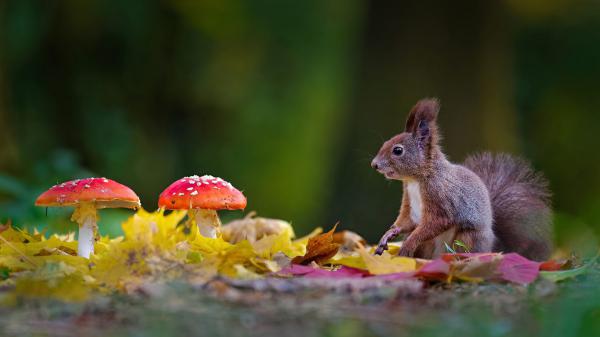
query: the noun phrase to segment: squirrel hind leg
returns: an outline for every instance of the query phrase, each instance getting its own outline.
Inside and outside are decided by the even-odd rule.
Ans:
[[[461,253],[465,252],[476,253],[484,253],[492,251],[494,241],[494,237],[485,233],[481,231],[473,230],[464,230],[458,232],[453,243],[455,251]]]
[[[434,240],[429,240],[420,245],[419,246],[415,252],[413,257],[417,258],[426,259],[431,259],[439,257],[440,256],[434,256],[435,248],[435,244]]]

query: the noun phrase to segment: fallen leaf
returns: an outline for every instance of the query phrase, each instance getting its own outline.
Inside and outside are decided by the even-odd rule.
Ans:
[[[290,232],[285,231],[278,234],[268,235],[252,243],[257,255],[265,259],[271,259],[276,253],[282,253],[291,258],[293,258],[302,255],[306,248],[301,244],[297,244],[292,241],[292,237]]]
[[[293,264],[301,264],[305,265],[314,261],[318,264],[324,263],[336,254],[340,247],[340,245],[333,242],[333,234],[337,226],[337,223],[329,232],[315,236],[309,239],[308,242],[305,255],[296,257],[292,261]]]
[[[64,262],[53,262],[47,261],[35,270],[25,272],[18,274],[15,284],[15,294],[26,297],[30,297],[53,298],[66,301],[82,301],[87,299],[90,295],[90,288],[88,280],[80,270],[71,266]]]
[[[278,275],[297,276],[302,276],[312,278],[360,278],[370,275],[364,270],[359,269],[342,266],[341,268],[332,271],[323,269],[317,267],[294,264],[282,270]]]
[[[358,251],[350,254],[336,254],[336,256],[332,257],[328,262],[334,265],[341,265],[353,268],[362,269],[368,269],[363,258]]]
[[[558,282],[581,275],[586,273],[589,269],[597,260],[600,257],[597,255],[584,265],[580,267],[573,269],[568,270],[552,271],[540,271],[540,276],[545,279],[549,280],[553,282]]]
[[[367,245],[366,240],[356,233],[348,230],[343,231],[339,232],[333,234],[333,242],[340,244],[342,251],[346,251],[350,252],[354,251],[358,249],[360,245]]]
[[[525,285],[533,282],[538,277],[540,264],[541,263],[529,260],[516,253],[503,254],[498,270],[501,279],[512,282]]]
[[[416,270],[417,264],[415,259],[411,258],[390,255],[387,251],[384,251],[382,255],[375,255],[370,253],[362,246],[360,246],[358,251],[364,262],[367,270],[372,274],[377,275],[390,274],[404,272],[411,272]]]
[[[286,233],[289,238],[294,238],[295,235],[292,226],[286,221],[261,217],[255,217],[255,213],[251,212],[244,218],[239,220],[235,220],[222,226],[221,232],[224,240],[233,243],[237,243],[247,239],[251,244],[264,237]]]
[[[503,256],[501,254],[487,253],[482,254],[470,254],[469,257],[456,260],[451,263],[451,278],[447,281],[452,281],[452,278],[456,278],[464,281],[473,282],[482,282],[482,281],[494,278],[499,267],[503,260]]]
[[[565,268],[565,267],[569,262],[568,260],[564,260],[560,261],[552,259],[552,260],[545,261],[540,264],[540,271],[558,271]]]
[[[415,275],[420,278],[430,281],[436,280],[447,282],[450,274],[450,266],[449,262],[447,262],[440,258],[432,261],[424,265],[417,271]]]

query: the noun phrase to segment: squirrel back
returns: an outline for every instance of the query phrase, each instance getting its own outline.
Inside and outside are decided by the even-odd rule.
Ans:
[[[544,260],[551,254],[551,221],[552,213],[550,205],[550,193],[548,189],[548,183],[541,173],[535,172],[527,161],[507,154],[493,154],[486,152],[468,157],[463,165],[480,177],[488,189],[493,212],[493,229],[496,239],[493,250],[500,252],[515,252],[534,260]]]

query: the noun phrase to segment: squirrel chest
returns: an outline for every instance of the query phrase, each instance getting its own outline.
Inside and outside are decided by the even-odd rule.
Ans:
[[[420,224],[422,216],[422,200],[419,183],[415,181],[408,181],[406,187],[408,195],[410,208],[410,216],[412,221],[416,224]]]

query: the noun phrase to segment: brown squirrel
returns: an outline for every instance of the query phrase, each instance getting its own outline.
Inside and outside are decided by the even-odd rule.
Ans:
[[[541,173],[535,172],[525,160],[505,154],[482,153],[467,158],[463,165],[453,164],[447,160],[439,145],[440,136],[436,122],[439,110],[438,99],[423,99],[414,106],[407,119],[405,131],[385,142],[372,162],[372,167],[389,179],[403,181],[403,195],[400,213],[393,225],[382,237],[376,250],[376,254],[381,254],[388,248],[386,243],[400,234],[408,234],[400,249],[399,255],[434,259],[456,243],[461,247],[456,247],[456,252],[515,252],[534,260],[545,260],[551,252],[551,220],[550,195],[547,182]]]

